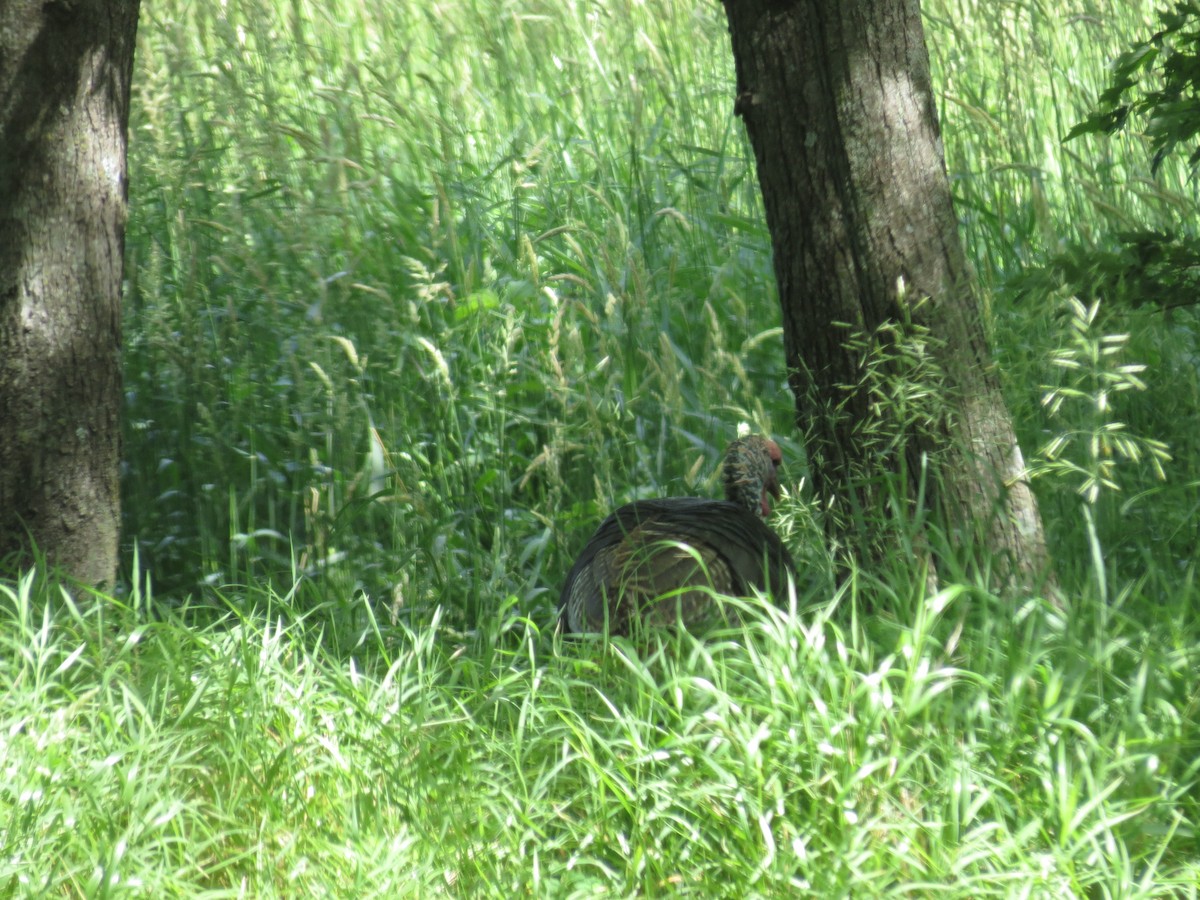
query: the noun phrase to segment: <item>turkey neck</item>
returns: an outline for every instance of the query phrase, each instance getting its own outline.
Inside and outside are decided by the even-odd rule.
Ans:
[[[724,494],[727,500],[765,519],[770,515],[769,495],[779,497],[779,488],[775,468],[781,458],[781,451],[775,443],[759,435],[750,435],[734,441],[728,448],[723,467]]]

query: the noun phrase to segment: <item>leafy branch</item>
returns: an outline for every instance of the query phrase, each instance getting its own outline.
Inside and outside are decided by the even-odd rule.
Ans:
[[[1153,152],[1152,170],[1157,171],[1164,158],[1180,144],[1194,144],[1200,132],[1200,0],[1179,0],[1172,8],[1159,13],[1161,29],[1147,40],[1136,43],[1114,61],[1112,83],[1098,98],[1098,108],[1066,135],[1064,142],[1086,134],[1098,133],[1113,134],[1127,127],[1131,118],[1145,119],[1145,132]],[[1189,156],[1189,165],[1195,167],[1200,161],[1200,145]],[[1153,87],[1143,83],[1156,73],[1159,86]]]

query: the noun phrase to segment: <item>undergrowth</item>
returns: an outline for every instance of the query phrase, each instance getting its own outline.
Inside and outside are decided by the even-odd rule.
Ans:
[[[147,615],[148,596],[83,604],[33,576],[2,592],[5,786],[0,881],[9,895],[498,896],[527,893],[573,896],[601,892],[711,896],[1196,896],[1197,753],[1194,631],[1129,615],[1153,585],[1134,586],[1113,604],[1102,624],[1034,601],[1019,607],[961,584],[923,597],[922,580],[897,571],[884,583],[860,574],[830,597],[795,596],[781,608],[751,601],[740,626],[697,637],[660,631],[638,642],[559,638],[511,615],[464,635],[436,614],[420,628],[368,628],[352,655],[330,652],[327,631],[285,597],[257,592],[254,614],[184,606],[161,617]],[[864,621],[861,610],[887,602],[912,616]]]

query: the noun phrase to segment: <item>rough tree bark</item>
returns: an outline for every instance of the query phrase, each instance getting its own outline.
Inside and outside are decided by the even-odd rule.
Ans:
[[[115,582],[119,531],[120,296],[127,201],[126,154],[130,88],[139,0],[0,0],[0,555],[7,573],[31,561],[32,544],[66,574],[91,584]]]
[[[888,499],[878,487],[881,466],[902,475],[910,505],[922,491],[953,539],[983,539],[1023,586],[1033,586],[1048,570],[1041,522],[993,365],[952,205],[918,0],[725,0],[737,77],[735,110],[743,119],[754,151],[774,253],[790,379],[802,431],[807,430],[813,488],[829,510],[830,536],[855,553],[880,551],[862,527],[877,527]],[[939,403],[880,398],[915,365],[930,379]]]

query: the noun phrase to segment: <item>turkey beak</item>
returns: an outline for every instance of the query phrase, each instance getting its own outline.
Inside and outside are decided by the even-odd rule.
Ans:
[[[761,500],[761,514],[764,519],[769,517],[771,510],[770,503],[768,494],[778,500],[781,495],[781,489],[777,478],[773,471],[764,484]]]

